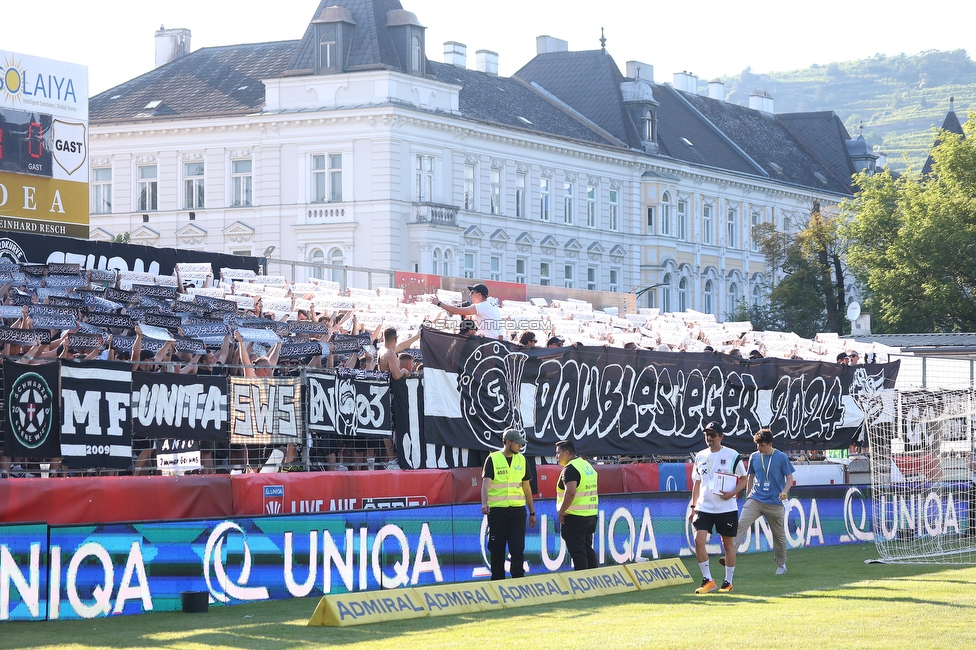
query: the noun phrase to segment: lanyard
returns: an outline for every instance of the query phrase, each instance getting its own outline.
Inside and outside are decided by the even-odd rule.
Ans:
[[[765,457],[761,452],[760,454],[761,465],[764,473],[764,482],[769,482],[769,475],[768,470],[771,465],[772,454],[770,454],[769,465],[765,464]]]

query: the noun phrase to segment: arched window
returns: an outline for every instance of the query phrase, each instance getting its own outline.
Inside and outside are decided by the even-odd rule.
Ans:
[[[309,261],[313,263],[325,263],[325,252],[318,248],[313,248],[310,254]],[[315,278],[322,279],[324,278],[324,268],[320,267],[312,267],[310,275]]]
[[[666,274],[663,279],[661,308],[663,312],[672,312],[672,307],[671,295],[672,289],[672,277],[670,274]]]
[[[687,311],[688,307],[688,282],[687,278],[682,277],[679,282],[678,289],[678,311],[681,312]]]
[[[431,265],[431,273],[435,275],[439,275],[441,270],[440,266],[441,256],[441,252],[440,248],[434,248],[432,252]]]
[[[670,236],[672,232],[671,220],[672,216],[671,211],[671,196],[669,192],[665,192],[662,196],[661,213],[660,226],[661,230],[660,234],[666,236]]]
[[[420,37],[415,35],[412,39],[411,57],[412,61],[412,68],[411,72],[415,74],[420,74],[423,70],[422,60],[423,56],[423,52],[422,43]]]
[[[706,280],[703,290],[703,300],[702,311],[705,313],[713,313],[713,307],[714,305],[713,284],[712,280]]]
[[[727,312],[730,316],[735,313],[736,308],[739,301],[738,288],[736,282],[729,283],[727,301]]]
[[[752,293],[752,302],[753,306],[760,306],[762,303],[762,293],[760,285],[758,283],[753,286]]]
[[[322,36],[320,42],[320,57],[319,61],[321,69],[335,69],[337,64],[336,57],[336,43],[335,34],[330,31],[326,31]]]
[[[342,250],[338,248],[335,248],[331,250],[329,257],[329,262],[333,265],[344,265],[344,256]],[[330,278],[333,282],[338,282],[341,288],[345,288],[343,285],[343,273],[342,269],[336,268],[331,269]]]
[[[445,249],[443,253],[443,276],[453,276],[453,252],[449,249]]]

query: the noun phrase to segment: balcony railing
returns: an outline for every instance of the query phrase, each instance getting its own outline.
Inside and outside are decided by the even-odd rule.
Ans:
[[[458,226],[457,215],[459,208],[450,205],[438,204],[429,202],[413,203],[414,221],[418,223],[429,223],[437,225]]]

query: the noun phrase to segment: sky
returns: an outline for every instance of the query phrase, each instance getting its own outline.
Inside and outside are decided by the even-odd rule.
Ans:
[[[534,56],[536,36],[547,35],[566,40],[571,51],[598,49],[601,26],[607,39],[606,48],[624,73],[626,61],[635,60],[654,66],[655,82],[670,82],[674,72],[690,71],[704,80],[738,73],[749,66],[754,73],[790,70],[831,62],[920,51],[966,49],[972,59],[976,54],[976,30],[972,29],[970,1],[951,0],[928,7],[903,0],[874,3],[822,0],[816,3],[765,0],[656,2],[644,0],[400,0],[426,26],[427,58],[443,62],[443,42],[456,41],[467,45],[468,67],[475,68],[476,50],[487,49],[499,54],[499,73],[509,77]],[[156,3],[139,3],[128,0],[41,0],[34,8],[20,3],[20,25],[5,8],[0,50],[87,65],[91,96],[151,70],[154,65],[154,33],[161,26],[191,29],[191,48],[300,39],[320,0],[166,0]]]

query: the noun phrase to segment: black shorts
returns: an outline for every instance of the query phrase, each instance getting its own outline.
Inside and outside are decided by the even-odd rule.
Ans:
[[[738,523],[738,511],[734,511],[723,513],[717,513],[699,512],[697,510],[695,516],[692,522],[693,526],[696,531],[717,532],[723,537],[734,537],[737,535]]]

